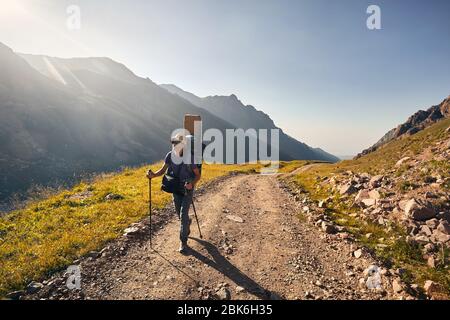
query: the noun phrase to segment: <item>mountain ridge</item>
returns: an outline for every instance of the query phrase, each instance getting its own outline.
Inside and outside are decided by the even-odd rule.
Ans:
[[[323,160],[331,162],[338,162],[338,158],[319,148],[313,148],[304,143],[297,140],[286,134],[281,128],[277,127],[269,115],[251,105],[244,105],[234,93],[228,96],[209,96],[201,98],[172,84],[160,84],[161,87],[172,93],[176,94],[197,106],[206,110],[229,122],[234,124],[238,127],[246,130],[251,128],[256,129],[280,129],[280,149],[287,153],[292,159],[313,160]]]
[[[375,151],[379,148],[393,140],[414,134],[445,118],[450,118],[450,96],[446,97],[440,104],[432,106],[426,110],[420,110],[416,112],[407,119],[407,121],[390,130],[378,141],[370,147],[364,150],[355,157],[356,159],[362,156]]]
[[[126,82],[120,77],[108,77],[108,66],[100,64],[107,72],[102,74],[94,69],[99,65],[82,68],[78,64],[85,61],[92,61],[89,57],[75,60],[33,56],[33,59],[41,59],[41,71],[33,67],[26,61],[27,55],[19,55],[4,45],[0,50],[0,145],[2,152],[0,163],[0,199],[4,200],[14,192],[23,192],[32,185],[58,185],[90,173],[116,170],[123,166],[133,166],[160,160],[170,147],[169,136],[172,131],[182,126],[182,120],[179,115],[186,113],[198,113],[202,115],[206,127],[227,128],[232,125],[176,96],[167,92],[148,79],[129,76]],[[49,61],[53,68],[47,68],[47,72],[57,72],[61,78],[46,75],[43,69],[47,65],[45,60]],[[101,62],[106,63],[111,60],[102,59]],[[72,61],[72,65],[63,64]]]
[[[202,115],[204,129],[217,128],[223,131],[236,126],[179,96],[175,95],[160,87],[150,79],[137,76],[124,65],[109,58],[72,58],[66,59],[17,53],[5,45],[0,44],[0,148],[2,152],[0,159],[0,202],[4,201],[14,193],[22,193],[34,185],[57,186],[75,181],[86,175],[99,172],[113,171],[125,166],[135,166],[160,160],[170,148],[169,135],[176,129],[182,127],[182,115],[188,113]],[[293,160],[281,150],[280,155],[282,160]]]

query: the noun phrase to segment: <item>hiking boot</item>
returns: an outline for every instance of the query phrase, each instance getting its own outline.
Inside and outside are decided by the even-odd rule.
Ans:
[[[187,251],[188,247],[187,243],[183,242],[181,242],[179,250],[180,253],[185,254]]]

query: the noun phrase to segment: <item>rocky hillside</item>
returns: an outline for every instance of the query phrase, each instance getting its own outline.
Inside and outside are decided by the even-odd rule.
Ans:
[[[292,177],[291,182],[299,200],[305,203],[305,210],[309,220],[327,233],[334,234],[356,243],[355,256],[365,252],[374,256],[379,260],[379,267],[384,269],[384,275],[396,293],[404,298],[430,297],[437,299],[449,297],[450,291],[449,261],[450,243],[450,119],[443,119],[413,135],[406,136],[402,139],[395,139],[375,151],[354,160],[344,161],[334,165],[317,165]]]
[[[374,145],[358,154],[356,158],[374,151],[391,141],[402,137],[414,134],[441,120],[445,118],[450,118],[450,96],[443,101],[438,105],[433,106],[426,110],[427,111],[420,110],[414,114],[404,123],[394,128],[388,132],[376,143]]]
[[[322,160],[336,163],[339,159],[319,148],[313,148],[295,139],[284,133],[282,129],[278,128],[273,121],[268,115],[251,105],[245,105],[239,100],[237,96],[233,94],[229,96],[210,96],[202,98],[191,93],[187,92],[172,84],[164,84],[160,86],[173,93],[187,100],[193,104],[208,111],[217,116],[235,125],[240,128],[247,129],[251,128],[258,129],[280,129],[280,148],[286,155],[292,159],[313,160]]]

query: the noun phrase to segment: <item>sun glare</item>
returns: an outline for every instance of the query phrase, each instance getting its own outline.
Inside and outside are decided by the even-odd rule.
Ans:
[[[0,15],[4,17],[10,17],[19,16],[23,14],[25,12],[24,5],[22,1],[14,0],[10,0],[6,1],[2,1],[0,5]]]

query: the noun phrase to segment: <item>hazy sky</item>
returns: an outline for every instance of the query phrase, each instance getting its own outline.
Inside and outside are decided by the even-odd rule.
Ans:
[[[279,1],[243,0],[116,1],[112,0],[0,0],[0,41],[19,52],[65,57],[84,56],[107,56],[123,63],[140,76],[148,77],[158,83],[173,83],[199,96],[236,94],[245,104],[251,104],[269,114],[277,125],[296,138],[313,146],[319,146],[337,155],[353,154],[372,144],[386,132],[418,109],[437,104],[450,94],[450,1],[308,0]],[[381,7],[381,30],[369,30],[366,26],[367,8],[371,3]],[[81,30],[70,31],[66,26],[67,15],[66,10],[69,5],[78,5],[81,10]]]

